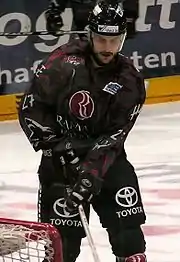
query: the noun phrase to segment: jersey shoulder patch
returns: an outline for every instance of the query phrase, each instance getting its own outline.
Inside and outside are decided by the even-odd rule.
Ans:
[[[118,93],[121,88],[122,90],[123,85],[118,84],[120,83],[114,82],[109,82],[109,83],[105,85],[105,86],[102,90],[112,95],[114,95]]]

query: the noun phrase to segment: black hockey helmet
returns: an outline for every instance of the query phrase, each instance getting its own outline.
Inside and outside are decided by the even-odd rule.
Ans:
[[[89,21],[89,28],[91,31],[101,35],[114,36],[124,34],[126,34],[127,27],[126,18],[125,18],[121,3],[120,3],[116,1],[112,1],[108,2],[108,0],[106,1],[100,0],[95,6],[92,12],[90,13],[88,21]]]

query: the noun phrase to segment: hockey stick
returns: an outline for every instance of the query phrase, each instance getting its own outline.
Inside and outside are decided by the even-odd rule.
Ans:
[[[26,36],[37,35],[35,36],[42,35],[53,35],[51,34],[56,32],[40,31],[30,31],[28,32],[0,32],[0,36]],[[71,30],[67,31],[61,30],[55,33],[57,34],[55,35],[60,36],[68,34],[87,34],[87,31],[77,31]]]
[[[79,212],[83,226],[88,240],[92,253],[94,260],[94,262],[100,262],[100,261],[95,245],[90,231],[88,223],[85,212],[84,213],[84,209],[82,205],[79,205],[78,210],[79,208]]]
[[[84,213],[84,209],[81,203],[78,207],[78,209],[83,226],[84,229],[89,243],[89,245],[91,249],[94,260],[94,262],[100,262],[100,260],[94,243],[89,227],[85,212]],[[66,170],[64,157],[63,156],[61,157],[60,158],[61,163],[64,168],[63,173],[64,171],[65,178],[66,176]],[[69,148],[67,148],[67,143],[66,145],[66,149],[69,150]],[[72,148],[70,146],[70,152]],[[69,130],[68,126],[67,129]],[[73,158],[74,160],[74,155]]]

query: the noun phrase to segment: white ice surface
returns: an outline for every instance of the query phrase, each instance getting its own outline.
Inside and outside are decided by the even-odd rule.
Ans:
[[[164,104],[145,106],[134,128],[131,132],[126,143],[126,149],[128,154],[128,158],[135,167],[139,179],[143,200],[147,214],[147,222],[144,229],[146,235],[148,262],[179,262],[180,234],[180,102]],[[1,203],[0,208],[0,217],[6,217],[27,220],[36,220],[36,206],[38,181],[36,173],[40,158],[40,153],[35,153],[20,128],[17,121],[0,123],[0,199]],[[102,228],[96,215],[92,210],[90,226],[98,251],[101,262],[110,262],[115,260],[108,242],[106,232]],[[92,262],[93,260],[86,238],[82,245],[82,250],[77,262]]]

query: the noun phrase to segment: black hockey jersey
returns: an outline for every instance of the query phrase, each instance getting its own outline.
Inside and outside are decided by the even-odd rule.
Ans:
[[[77,153],[82,144],[87,142],[88,146],[85,153],[82,164],[84,164],[100,176],[104,176],[109,168],[114,162],[116,158],[124,152],[124,142],[128,134],[135,122],[145,100],[145,90],[143,78],[138,70],[137,71],[129,59],[120,54],[110,63],[102,67],[95,67],[91,57],[91,53],[88,42],[77,40],[76,41],[63,45],[50,54],[50,56],[41,63],[36,71],[33,81],[29,89],[25,94],[22,100],[19,111],[19,119],[21,126],[33,147],[36,151],[53,149],[58,143],[64,139],[68,139],[73,143]],[[81,158],[81,152],[78,156]]]

